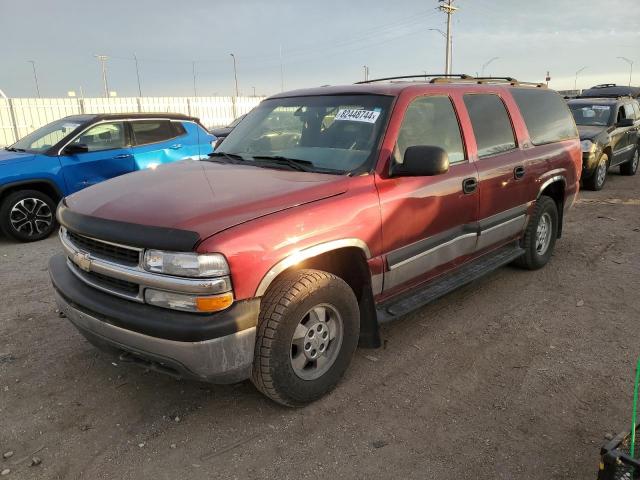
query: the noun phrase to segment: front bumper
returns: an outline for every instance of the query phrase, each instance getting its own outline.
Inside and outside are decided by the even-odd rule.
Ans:
[[[77,329],[93,344],[103,350],[119,355],[121,360],[131,361],[148,368],[178,377],[185,377],[213,383],[233,383],[250,378],[253,359],[259,303],[259,299],[238,303],[226,311],[210,315],[199,315],[172,311],[117,298],[89,287],[74,276],[67,266],[65,255],[57,255],[51,259],[49,268],[58,306]],[[165,323],[173,323],[171,330],[163,327]]]

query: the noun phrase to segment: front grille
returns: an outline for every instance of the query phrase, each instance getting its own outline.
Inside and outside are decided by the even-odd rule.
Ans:
[[[140,252],[137,250],[119,246],[82,236],[67,230],[68,239],[77,247],[93,256],[128,266],[137,266],[139,263]]]
[[[94,283],[106,289],[115,290],[126,294],[136,296],[139,292],[139,285],[134,283],[106,276],[93,271],[91,272],[83,272],[81,273]]]

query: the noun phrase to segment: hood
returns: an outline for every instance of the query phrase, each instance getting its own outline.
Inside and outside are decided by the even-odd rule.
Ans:
[[[160,166],[154,170],[149,169],[121,176],[93,186],[67,197],[66,202],[70,210],[83,214],[106,219],[152,226],[182,229],[197,232],[202,239],[226,229],[256,218],[346,192],[349,177],[333,175],[260,168],[251,166],[215,163],[204,161],[184,161]]]
[[[580,139],[583,140],[588,139],[592,139],[608,129],[608,126],[585,126],[577,125]]]
[[[20,152],[16,152],[5,150],[4,148],[0,148],[0,163],[7,161],[15,161],[28,160],[34,157],[36,155],[32,153]]]

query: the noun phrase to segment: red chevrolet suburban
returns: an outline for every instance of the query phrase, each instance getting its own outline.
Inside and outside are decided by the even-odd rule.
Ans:
[[[66,197],[56,210],[64,253],[50,259],[50,273],[59,308],[90,342],[127,360],[167,374],[217,383],[236,382],[250,378],[259,390],[280,404],[298,407],[320,398],[338,383],[357,348],[379,346],[379,323],[395,319],[509,262],[533,270],[546,265],[562,232],[564,214],[576,199],[581,168],[581,147],[573,117],[561,97],[543,85],[521,83],[516,80],[454,76],[418,80],[406,77],[281,93],[264,100],[230,134],[208,160],[180,162],[119,177]]]

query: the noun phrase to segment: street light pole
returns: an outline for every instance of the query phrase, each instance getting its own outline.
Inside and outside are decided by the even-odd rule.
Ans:
[[[365,82],[369,80],[369,67],[367,65],[363,65],[364,75],[364,80]]]
[[[481,77],[484,77],[485,68],[494,61],[500,58],[501,57],[493,57],[490,59],[482,65],[481,72]]]
[[[38,97],[39,98],[41,98],[41,96],[39,88],[38,79],[36,71],[35,62],[34,60],[28,60],[28,62],[32,64],[33,73],[34,77],[35,84]]]
[[[587,68],[589,67],[585,66],[575,72],[574,86],[574,90],[577,91],[577,79],[579,74]]]
[[[632,82],[633,64],[634,62],[631,60],[625,57],[620,56],[616,58],[623,60],[623,61],[627,62],[630,66],[629,81],[629,85],[630,87]]]
[[[139,67],[138,60],[136,54],[134,54],[134,58],[136,71],[138,88],[139,93],[139,97],[142,97],[141,86],[139,71]]]
[[[109,57],[105,55],[94,55],[94,57],[98,59],[101,64],[103,84],[104,90],[104,94],[105,98],[109,98],[109,91],[107,79],[107,75],[106,62],[107,61]]]
[[[238,97],[239,95],[238,84],[237,73],[236,58],[234,54],[230,52],[230,55],[233,59],[234,78],[235,80],[235,96]]]
[[[197,97],[196,78],[196,62],[194,61],[192,61],[192,69],[193,83],[194,97]]]

